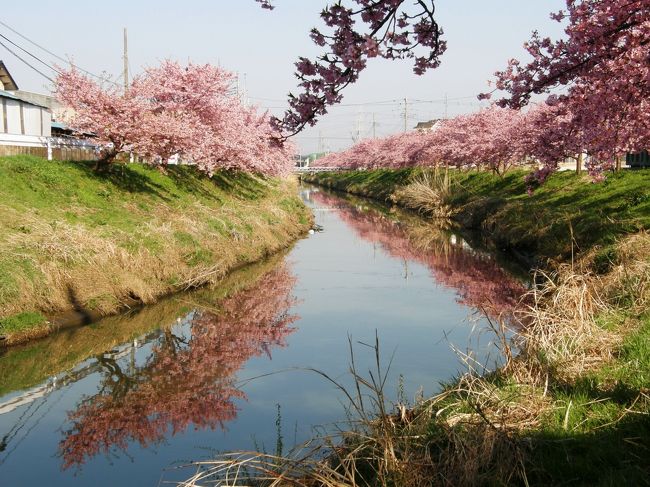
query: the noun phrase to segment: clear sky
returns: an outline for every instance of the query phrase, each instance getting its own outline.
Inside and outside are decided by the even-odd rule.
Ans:
[[[217,63],[240,74],[240,85],[251,102],[280,114],[286,104],[286,94],[296,88],[293,64],[299,55],[312,56],[318,52],[308,37],[309,28],[320,25],[319,12],[327,2],[323,0],[274,0],[277,8],[271,12],[261,9],[253,0],[113,1],[69,1],[23,0],[19,2],[5,2],[0,12],[0,20],[27,37],[62,57],[72,57],[78,66],[98,74],[106,71],[116,80],[122,71],[122,27],[128,27],[130,67],[134,73],[165,58],[204,63]],[[372,59],[357,84],[346,90],[342,106],[334,108],[317,126],[302,133],[295,139],[304,153],[320,149],[334,150],[351,145],[354,138],[377,136],[404,130],[404,97],[407,101],[407,124],[410,129],[418,121],[477,110],[480,105],[474,96],[485,89],[493,72],[504,67],[510,57],[524,57],[522,45],[536,28],[542,35],[561,36],[562,27],[549,19],[549,13],[561,10],[564,0],[437,0],[437,18],[444,30],[448,46],[440,68],[420,77],[413,75],[409,62]],[[26,66],[0,45],[0,55],[22,90],[49,92],[49,82]],[[57,61],[0,24],[0,33],[51,64]],[[23,54],[36,66],[51,74],[45,67]]]

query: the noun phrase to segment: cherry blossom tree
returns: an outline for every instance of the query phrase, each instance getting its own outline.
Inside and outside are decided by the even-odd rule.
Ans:
[[[528,103],[534,94],[552,94],[546,102],[564,115],[566,132],[563,138],[567,145],[580,144],[577,153],[588,152],[592,158],[588,168],[595,174],[618,159],[622,152],[643,150],[650,147],[650,24],[650,0],[567,0],[567,9],[551,15],[554,20],[567,23],[565,30],[566,38],[558,40],[541,38],[536,32],[525,46],[532,59],[527,64],[511,59],[506,69],[497,73],[496,89],[507,92],[507,96],[497,102],[502,106],[519,108]],[[547,170],[553,170],[553,162],[546,164]]]
[[[379,139],[367,139],[340,153],[329,155],[319,161],[319,165],[339,167],[349,169],[397,168],[418,166],[423,167],[453,166],[459,168],[486,168],[502,176],[512,166],[525,164],[529,155],[530,145],[526,138],[529,132],[526,131],[528,114],[515,110],[493,106],[475,113],[457,116],[442,122],[440,126],[429,132],[414,131],[402,133]]]
[[[279,144],[280,133],[272,128],[268,114],[259,114],[255,107],[244,106],[232,93],[233,75],[223,69],[209,65],[182,65],[165,60],[160,66],[148,69],[133,80],[127,92],[122,94],[113,86],[103,87],[72,69],[62,70],[56,81],[56,93],[59,100],[71,110],[68,121],[78,132],[91,133],[101,148],[99,166],[110,164],[120,152],[132,152],[144,157],[147,162],[154,165],[165,166],[173,155],[192,163],[209,174],[221,169],[231,169],[272,175],[286,173],[291,169],[294,146],[290,143]]]
[[[115,85],[103,87],[81,74],[75,69],[66,70],[60,69],[60,73],[56,80],[55,94],[58,100],[66,107],[71,110],[66,112],[67,122],[71,124],[79,134],[92,134],[95,142],[100,149],[98,167],[112,162],[118,154],[129,149],[131,145],[141,134],[141,128],[134,120],[141,120],[145,112],[145,107],[134,99],[122,96]]]

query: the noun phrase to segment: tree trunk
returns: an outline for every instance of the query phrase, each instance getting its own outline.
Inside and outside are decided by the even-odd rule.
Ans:
[[[94,167],[94,171],[99,173],[106,172],[107,172],[110,166],[110,163],[108,158],[102,157],[97,160],[95,165]]]
[[[579,175],[582,173],[583,159],[583,154],[584,153],[580,152],[577,158],[576,163],[576,174]]]
[[[96,162],[94,169],[97,172],[106,172],[109,170],[110,166],[117,155],[117,151],[113,150],[104,153],[100,156]]]
[[[622,168],[622,157],[621,155],[617,155],[616,160],[616,171],[620,171]]]

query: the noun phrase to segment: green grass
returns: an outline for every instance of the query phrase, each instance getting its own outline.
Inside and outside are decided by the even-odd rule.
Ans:
[[[587,176],[578,176],[570,171],[553,174],[531,197],[527,195],[524,180],[527,171],[519,170],[508,173],[502,178],[487,172],[451,172],[452,183],[455,189],[449,203],[459,211],[455,218],[460,225],[468,229],[480,231],[502,250],[512,250],[543,259],[562,261],[570,259],[572,251],[576,254],[596,246],[609,247],[620,236],[650,228],[650,170],[627,170],[609,174],[606,181],[596,184],[590,182]],[[400,186],[407,184],[422,170],[418,169],[404,169],[331,173],[322,173],[310,176],[308,180],[341,190],[385,200]],[[607,266],[606,254],[600,261],[605,271]]]
[[[108,172],[96,173],[93,163],[51,161],[29,156],[0,157],[0,290],[0,318],[15,315],[27,309],[34,309],[47,315],[72,308],[86,307],[109,313],[134,296],[148,303],[191,282],[218,279],[229,269],[260,258],[285,246],[307,229],[310,221],[309,213],[296,194],[295,186],[287,180],[226,171],[209,178],[190,166],[169,166],[165,173],[142,164],[114,164]],[[224,270],[212,272],[217,265]]]
[[[24,331],[42,326],[46,324],[46,318],[41,314],[37,312],[23,312],[18,314],[1,319],[0,320],[0,335],[4,335]]]
[[[650,396],[650,315],[639,317],[640,328],[627,335],[616,359],[601,368],[580,378],[576,383],[557,386],[551,389],[550,393],[556,405],[554,411],[548,415],[540,428],[529,433],[528,440],[533,446],[526,461],[528,479],[535,485],[556,485],[571,484],[613,486],[624,485],[648,485],[650,481]],[[612,323],[603,325],[609,328],[623,325]]]

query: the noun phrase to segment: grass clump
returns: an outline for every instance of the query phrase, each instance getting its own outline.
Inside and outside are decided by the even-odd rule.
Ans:
[[[412,182],[396,190],[392,197],[393,201],[408,208],[413,209],[424,215],[438,219],[448,219],[452,217],[455,212],[453,207],[448,203],[452,193],[452,188],[448,171],[441,174],[438,170],[431,172],[424,172],[420,175],[414,178]]]
[[[4,335],[13,333],[24,332],[30,329],[43,326],[47,324],[47,320],[41,313],[35,312],[23,312],[18,314],[0,319],[0,335]]]

